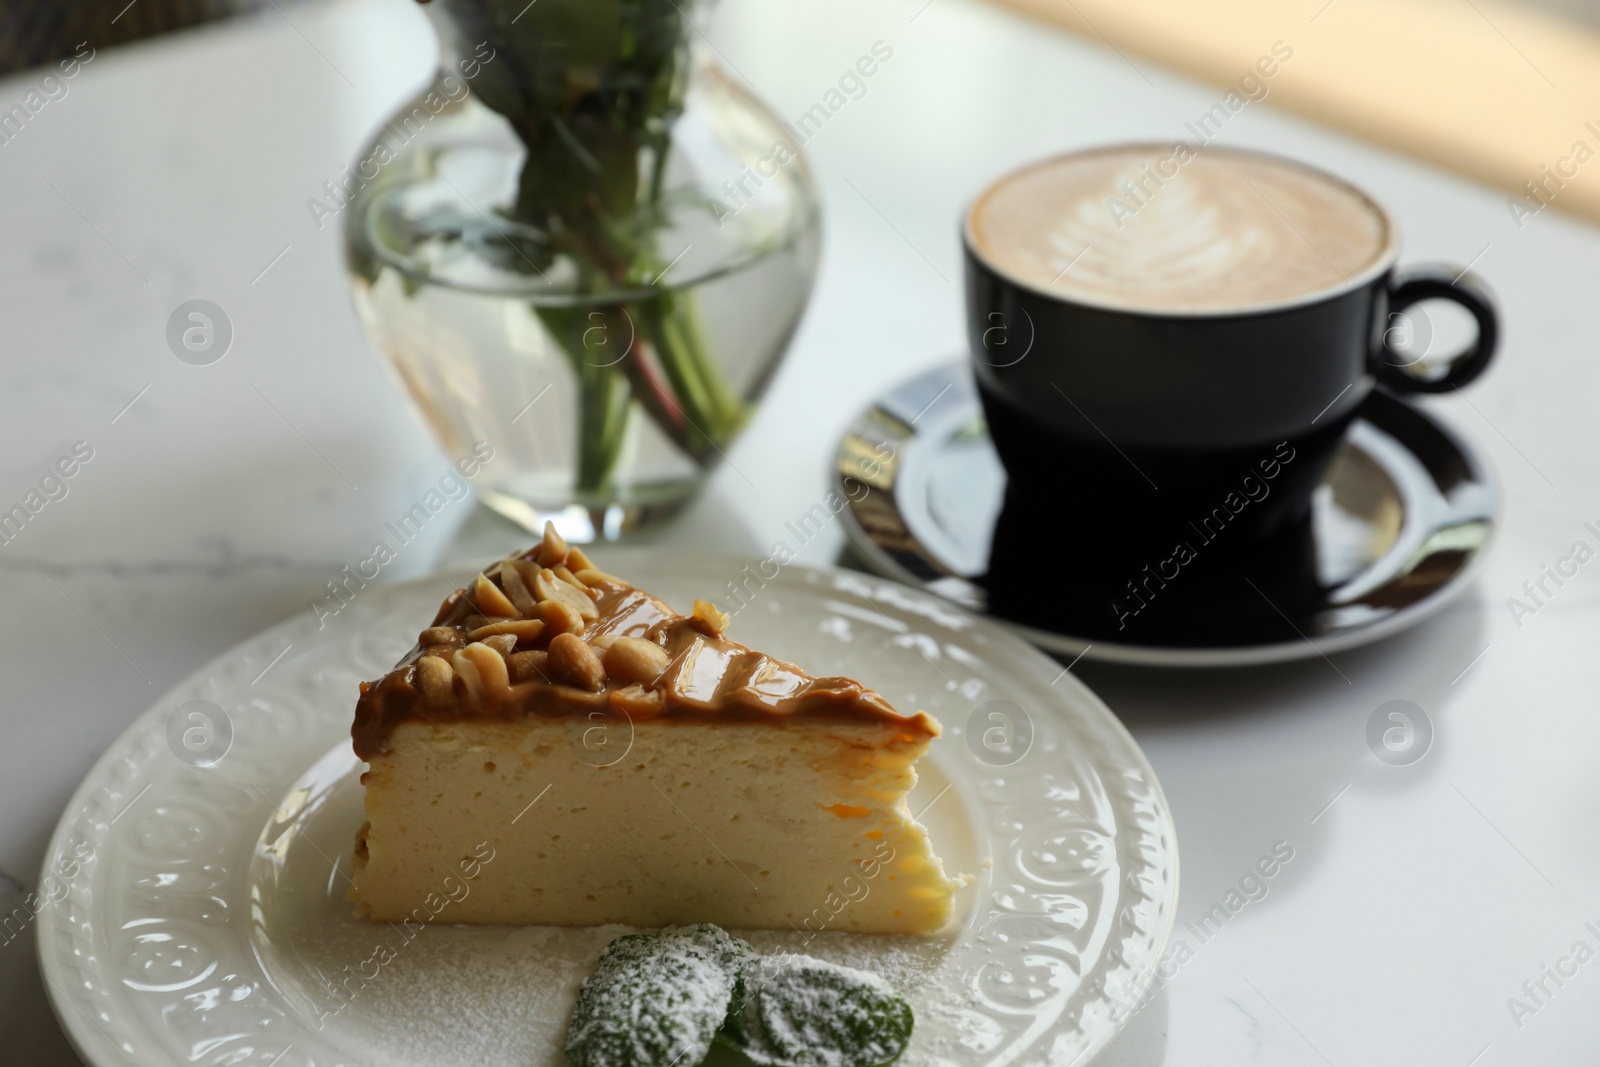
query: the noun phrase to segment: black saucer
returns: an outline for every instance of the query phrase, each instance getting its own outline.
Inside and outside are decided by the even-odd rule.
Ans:
[[[1008,623],[1039,646],[1065,656],[1167,666],[1224,666],[1287,661],[1346,649],[1384,638],[1425,619],[1464,589],[1481,563],[1498,522],[1499,495],[1483,457],[1427,413],[1378,391],[1368,399],[1316,495],[1310,520],[1265,542],[1231,546],[1224,537],[1200,546],[1180,570],[1171,559],[1117,557],[1114,537],[1100,538],[1116,521],[1094,502],[1051,499],[1008,490],[1006,475],[991,446],[967,365],[959,361],[911,378],[861,414],[842,440],[833,477],[850,504],[844,513],[852,547],[872,569]]]

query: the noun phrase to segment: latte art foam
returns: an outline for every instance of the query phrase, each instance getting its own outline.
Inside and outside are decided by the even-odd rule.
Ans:
[[[1392,237],[1382,211],[1357,190],[1331,177],[1270,157],[1213,148],[1199,150],[1141,146],[1095,151],[1042,162],[1002,178],[981,195],[967,219],[975,251],[995,269],[1021,283],[1079,302],[1145,311],[1206,312],[1249,310],[1336,288],[1376,264],[1388,251]]]

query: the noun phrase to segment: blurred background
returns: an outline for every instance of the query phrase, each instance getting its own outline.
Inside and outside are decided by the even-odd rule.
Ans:
[[[134,0],[81,0],[68,4],[35,0],[10,0],[0,8],[0,74],[40,65],[68,54],[79,41],[89,40],[100,46],[123,43],[210,21],[281,6],[291,8],[325,0]],[[1536,9],[1600,28],[1600,5],[1585,0],[1509,0],[1513,5]],[[1474,0],[1448,0],[1470,15]]]
[[[1323,665],[1151,676],[1086,663],[1076,668],[1127,722],[1160,774],[1183,832],[1185,901],[1211,903],[1280,835],[1293,835],[1297,878],[1194,967],[1107,1064],[1480,1062],[1577,1063],[1593,1049],[1594,975],[1524,1031],[1506,1023],[1503,1000],[1570,938],[1594,877],[1592,786],[1595,594],[1577,585],[1526,634],[1503,605],[1599,513],[1600,455],[1587,445],[1600,376],[1595,354],[1600,167],[1582,171],[1530,221],[1512,209],[1526,187],[1600,119],[1600,4],[1578,0],[1139,0],[723,1],[704,33],[723,64],[780,116],[800,116],[879,40],[895,58],[806,148],[822,201],[820,271],[808,306],[764,402],[689,511],[648,534],[651,543],[758,558],[828,491],[830,458],[853,415],[900,381],[964,351],[957,221],[964,203],[997,173],[1052,152],[1113,140],[1172,140],[1279,37],[1298,50],[1264,102],[1229,123],[1225,141],[1304,158],[1369,188],[1402,223],[1406,259],[1470,263],[1500,294],[1508,328],[1498,366],[1471,395],[1430,400],[1428,409],[1478,442],[1501,474],[1507,522],[1477,589],[1430,625],[1341,660],[1349,686]],[[159,694],[241,640],[316,605],[392,521],[453,471],[455,462],[397,396],[353,310],[338,225],[319,226],[308,205],[439,66],[435,34],[410,0],[0,3],[0,499],[11,505],[82,441],[94,459],[0,554],[0,681],[0,913],[32,890],[52,827],[94,759]],[[0,1060],[63,1067],[79,1062],[51,1016],[26,930],[0,947]],[[495,557],[526,536],[489,510],[454,501],[382,573],[391,582]],[[1400,696],[1423,704],[1441,725],[1436,753],[1404,781],[1371,766],[1361,729],[1373,707]],[[177,359],[166,334],[174,310],[195,299],[223,308],[232,332],[226,357],[202,367]],[[1331,1055],[1314,1055],[1237,981],[1246,969],[1288,990],[1282,1004]],[[1558,904],[1460,799],[1468,793],[1559,885],[1581,888]],[[87,44],[93,55],[61,95],[38,92],[44,77]],[[845,540],[836,523],[801,548],[802,563],[835,563]]]

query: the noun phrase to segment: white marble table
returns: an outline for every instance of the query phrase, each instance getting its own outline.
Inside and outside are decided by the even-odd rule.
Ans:
[[[18,537],[0,546],[0,678],[0,900],[8,911],[35,881],[48,834],[80,775],[134,714],[206,659],[308,603],[445,462],[391,395],[348,307],[334,229],[315,229],[304,202],[349,159],[368,129],[431,69],[431,35],[404,0],[345,0],[101,53],[0,152],[0,493],[7,508],[80,440],[94,455]],[[1351,176],[1390,204],[1407,229],[1407,259],[1472,260],[1502,296],[1508,324],[1501,363],[1480,389],[1429,406],[1488,450],[1504,481],[1508,521],[1477,589],[1440,618],[1378,648],[1298,665],[1207,674],[1076,667],[1126,721],[1153,759],[1177,816],[1184,865],[1178,936],[1194,951],[1106,1057],[1109,1064],[1531,1064],[1593,1062],[1600,1023],[1600,962],[1588,962],[1533,1001],[1523,989],[1600,929],[1600,729],[1593,694],[1600,689],[1600,569],[1585,568],[1519,628],[1505,602],[1600,519],[1600,452],[1593,444],[1600,233],[1548,212],[1517,230],[1501,196],[1253,105],[1230,122],[1225,140],[1289,152]],[[880,38],[894,57],[809,145],[827,206],[824,269],[809,315],[759,417],[703,499],[660,542],[758,555],[825,492],[825,460],[851,411],[883,387],[961,348],[956,211],[988,176],[1044,152],[1110,139],[1172,138],[1219,93],[966,0],[772,5],[730,0],[712,30],[720,51],[780,113],[799,115]],[[0,947],[0,1059],[49,1067],[76,1062],[46,1006],[27,932]],[[463,504],[385,572],[395,580],[507,548],[516,534]],[[163,342],[168,313],[196,296],[223,305],[238,330],[230,355],[210,368],[179,363]],[[1420,704],[1438,731],[1432,752],[1408,768],[1379,764],[1363,739],[1371,711],[1397,697]],[[1210,910],[1273,847],[1294,853],[1267,888],[1204,943],[1186,924]],[[1313,34],[1317,1],[1285,5],[1285,34]],[[36,76],[0,81],[0,109],[25,97]],[[830,563],[842,539],[830,529],[801,558]],[[1508,997],[1537,1009],[1513,1019]]]

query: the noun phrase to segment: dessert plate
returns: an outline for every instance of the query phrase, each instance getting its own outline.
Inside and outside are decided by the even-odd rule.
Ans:
[[[1037,645],[1059,656],[1174,667],[1240,666],[1316,657],[1370,643],[1420,623],[1462,592],[1480,567],[1499,523],[1500,495],[1484,457],[1426,412],[1376,391],[1364,404],[1341,453],[1315,493],[1311,526],[1288,552],[1255,554],[1237,571],[1209,575],[1209,582],[1175,581],[1152,604],[1185,621],[1153,633],[1150,625],[1119,626],[1111,609],[1047,630],[999,620]],[[846,499],[843,522],[854,551],[868,568],[975,611],[987,610],[990,549],[1005,498],[1006,475],[992,447],[968,367],[957,361],[905,381],[858,417],[842,440],[834,468],[834,482]],[[1099,580],[1093,561],[1056,558],[1031,576],[1067,583]],[[1073,521],[1100,522],[1095,501],[1053,503]]]
[[[416,931],[353,919],[345,894],[363,801],[348,730],[358,681],[381,676],[415,639],[416,623],[467,575],[363,591],[323,627],[309,613],[273,628],[213,661],[141,715],[96,764],[73,797],[53,838],[44,867],[62,892],[37,918],[41,970],[62,1025],[86,1061],[99,1067],[382,1065],[558,1065],[572,999],[605,943],[625,928],[503,928],[448,926],[448,912]],[[917,1018],[905,1065],[1087,1064],[1143,1002],[1170,931],[1177,895],[1177,853],[1171,814],[1149,764],[1119,722],[1079,680],[1004,630],[936,598],[868,575],[787,566],[757,589],[732,620],[731,635],[823,674],[856,675],[901,707],[925,709],[944,722],[910,799],[949,869],[975,875],[956,903],[958,919],[939,937],[757,932],[747,935],[757,949],[799,951],[878,972],[908,996]],[[597,562],[680,606],[744,573],[747,561],[620,550],[596,553]]]

